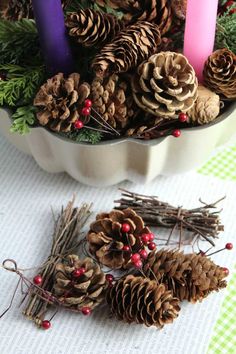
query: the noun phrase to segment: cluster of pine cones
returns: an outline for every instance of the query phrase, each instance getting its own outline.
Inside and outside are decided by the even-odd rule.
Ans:
[[[80,259],[77,255],[67,256],[62,262],[57,264],[55,271],[53,292],[63,306],[73,311],[80,312],[87,315],[98,306],[106,302],[112,312],[118,319],[129,323],[133,322],[161,328],[166,324],[171,323],[177,318],[180,310],[180,303],[184,300],[194,303],[203,299],[213,292],[227,286],[224,279],[227,275],[224,268],[219,267],[205,255],[197,254],[184,254],[179,251],[163,250],[153,250],[148,254],[145,250],[144,236],[151,232],[144,224],[143,220],[131,208],[123,211],[114,210],[110,212],[97,215],[96,221],[91,224],[87,237],[90,253],[93,258]],[[127,272],[128,268],[130,273],[119,276],[116,280],[112,274],[105,274],[102,268],[104,266],[109,267],[112,272],[117,269]],[[131,260],[140,256],[142,260],[141,271],[134,267]]]
[[[76,122],[104,129],[104,123],[110,127],[109,132],[138,136],[138,132],[146,133],[157,122],[176,124],[179,114],[186,113],[187,123],[199,125],[209,123],[219,115],[221,106],[220,98],[229,99],[236,99],[236,56],[229,49],[221,49],[213,53],[206,63],[204,71],[205,86],[199,85],[193,68],[185,56],[180,53],[169,51],[163,43],[174,23],[185,20],[187,0],[131,0],[127,1],[119,0],[93,0],[89,9],[79,9],[75,12],[67,12],[67,8],[70,1],[64,0],[62,4],[66,14],[66,27],[73,43],[81,52],[86,51],[96,51],[89,65],[90,74],[82,80],[83,75],[75,74],[65,77],[60,73],[46,82],[40,89],[35,98],[34,104],[38,109],[37,117],[39,124],[45,126],[54,131],[67,133],[77,129]],[[33,16],[31,0],[11,0],[3,13],[5,18],[14,20]],[[84,101],[88,97],[94,108],[84,115]],[[114,15],[115,11],[122,15],[120,19]],[[107,6],[113,10],[106,13]],[[96,10],[93,9],[96,2]]]

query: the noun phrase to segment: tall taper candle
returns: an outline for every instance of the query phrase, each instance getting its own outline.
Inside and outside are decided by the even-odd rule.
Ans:
[[[187,8],[186,23],[184,43],[184,54],[188,59],[191,64],[194,68],[198,78],[201,82],[203,78],[203,72],[204,64],[208,57],[208,56],[212,54],[214,46],[216,25],[217,14],[218,0],[187,0]]]
[[[74,71],[74,64],[71,50],[66,32],[63,9],[62,8],[61,0],[32,0],[34,14],[39,35],[42,51],[45,61],[48,72],[53,75],[59,72],[62,72],[66,74],[69,74]]]

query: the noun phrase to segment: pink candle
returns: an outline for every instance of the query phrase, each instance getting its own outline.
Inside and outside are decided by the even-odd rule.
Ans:
[[[216,26],[217,12],[218,4],[218,0],[187,0],[187,8],[186,23],[184,45],[184,54],[188,59],[191,64],[195,70],[198,78],[201,83],[203,76],[203,70],[206,59],[207,60],[208,56],[212,54],[214,46]]]

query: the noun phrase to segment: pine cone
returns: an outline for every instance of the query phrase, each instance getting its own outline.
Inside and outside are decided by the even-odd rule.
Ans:
[[[188,115],[189,119],[192,123],[196,124],[196,123],[201,125],[210,123],[218,117],[220,112],[220,97],[216,94],[210,90],[201,85],[198,86],[197,98],[196,102],[195,102],[193,107],[188,111]]]
[[[193,106],[197,95],[197,79],[194,71],[192,67],[189,63],[186,57],[181,54],[173,52],[161,52],[152,56],[138,67],[137,73],[132,80],[133,94],[137,105],[145,111],[157,116],[170,118],[171,117],[175,118],[178,113],[182,111],[186,112]]]
[[[94,263],[92,259],[88,258],[81,260],[75,255],[68,255],[64,262],[56,264],[55,273],[54,292],[60,301],[63,301],[64,305],[72,310],[80,311],[84,306],[93,309],[104,301],[105,297],[105,293],[107,285],[105,275],[97,264]],[[81,272],[81,276],[75,276],[75,271],[81,270],[85,273]]]
[[[64,78],[63,74],[60,73],[49,79],[39,90],[34,100],[34,105],[40,108],[36,115],[40,125],[45,126],[54,131],[59,132],[68,132],[72,130],[74,122],[80,118],[80,112],[85,100],[90,94],[90,86],[86,83],[80,83],[80,75],[76,73],[71,74],[68,78]]]
[[[220,49],[216,51],[210,56],[206,62],[204,70],[204,80],[206,85],[215,92],[226,97],[230,99],[236,99],[236,55],[229,50],[224,48],[225,49]]]
[[[151,326],[162,327],[166,324],[172,323],[175,318],[177,318],[180,310],[179,304],[179,300],[171,295],[171,292],[166,290],[163,284],[158,285],[156,282],[147,278],[137,277],[129,275],[120,279],[113,287],[109,288],[106,298],[112,313],[116,316],[118,320],[122,320],[129,323],[135,322],[138,324],[144,324],[149,327]]]
[[[95,0],[99,5],[104,7],[108,6],[124,13],[123,18],[125,22],[129,24],[133,24],[139,21],[143,21],[152,22],[158,25],[160,30],[162,34],[166,33],[170,28],[172,21],[172,13],[171,8],[168,2],[170,0],[130,0],[126,1],[122,0]]]
[[[166,285],[167,289],[172,290],[173,295],[180,299],[180,301],[187,300],[193,303],[200,301],[209,295],[211,292],[220,290],[222,288],[226,287],[227,283],[223,280],[226,276],[224,269],[214,264],[208,257],[195,254],[186,254],[186,255],[179,251],[161,250],[157,252],[151,252],[148,257],[144,266],[144,272],[148,277]]]
[[[185,20],[186,16],[187,6],[187,0],[171,0],[171,5],[174,15],[181,20]]]
[[[32,19],[33,17],[33,12],[31,0],[10,0],[2,13],[2,18],[6,19],[7,20],[17,21],[22,19],[23,18],[28,18]]]
[[[134,25],[129,26],[123,31],[110,43],[104,47],[95,57],[92,66],[97,76],[101,77],[108,76],[113,73],[118,73],[127,72],[128,70],[136,68],[140,63],[148,58],[154,52],[161,41],[160,32],[157,25],[151,24],[147,22],[140,21]]]
[[[127,209],[123,211],[114,210],[109,213],[97,214],[96,221],[91,224],[89,234],[88,232],[87,238],[89,245],[90,252],[97,258],[100,263],[114,269],[118,269],[129,266],[131,254],[139,251],[144,248],[140,238],[142,234],[151,232],[150,230],[144,226],[143,220],[131,209]],[[122,232],[122,225],[127,223],[130,227],[130,231],[126,233]],[[130,246],[130,251],[123,251],[123,246]]]
[[[114,74],[109,77],[103,79],[95,78],[91,85],[91,95],[93,103],[93,107],[95,111],[99,114],[113,127],[119,131],[123,129],[138,115],[139,109],[136,105],[133,98],[129,82],[124,78],[120,78]],[[94,111],[94,115],[96,118],[96,114]]]
[[[86,9],[84,10],[79,10],[76,14],[76,12],[71,13],[67,15],[66,25],[69,29],[69,35],[75,38],[78,43],[86,47],[98,46],[102,46],[111,41],[124,27],[124,23],[115,16],[111,14],[104,13],[90,9]]]

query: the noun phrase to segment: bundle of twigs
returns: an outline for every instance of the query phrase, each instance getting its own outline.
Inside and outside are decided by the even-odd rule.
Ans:
[[[202,238],[209,242],[213,246],[215,245],[213,239],[218,237],[219,233],[224,230],[224,226],[221,224],[220,215],[221,210],[215,210],[220,202],[225,198],[223,198],[213,203],[209,204],[204,203],[201,199],[199,200],[202,205],[200,207],[188,210],[181,207],[175,207],[165,202],[161,201],[155,196],[148,196],[130,192],[124,189],[120,189],[122,193],[122,198],[114,202],[120,204],[115,208],[121,210],[128,208],[131,208],[137,212],[143,219],[148,226],[156,226],[172,229],[167,240],[168,245],[174,230],[179,230],[179,245],[181,245],[182,239],[182,234],[184,230],[189,231],[195,240],[198,238]]]
[[[58,262],[69,254],[73,253],[83,241],[81,234],[81,230],[86,222],[91,213],[90,210],[91,206],[85,204],[80,208],[73,208],[74,200],[72,200],[64,210],[63,208],[57,220],[55,220],[55,227],[53,235],[53,242],[50,255],[45,263],[39,270],[43,280],[43,284],[38,287],[33,284],[30,286],[26,294],[28,301],[27,305],[23,312],[23,313],[28,319],[33,320],[36,324],[40,326],[43,320],[49,305],[54,302],[50,295],[53,285],[53,276],[56,265]]]

